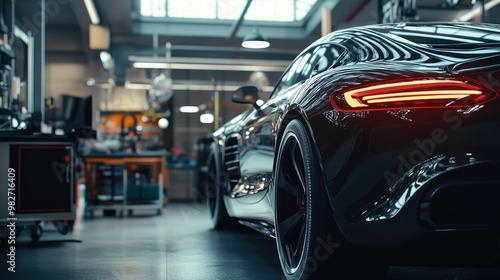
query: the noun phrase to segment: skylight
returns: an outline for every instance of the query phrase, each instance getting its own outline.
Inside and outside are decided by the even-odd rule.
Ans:
[[[201,19],[228,20],[235,20],[239,17],[247,1],[248,0],[141,0],[141,15],[149,17],[159,17],[178,18]],[[267,21],[286,22],[301,21],[308,15],[313,5],[319,0],[253,0],[245,16],[245,20],[254,21]]]
[[[142,16],[157,17],[165,17],[166,15],[166,0],[141,0],[140,7],[140,12]]]

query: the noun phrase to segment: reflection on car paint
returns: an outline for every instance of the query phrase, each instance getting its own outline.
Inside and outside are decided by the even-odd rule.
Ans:
[[[389,185],[387,194],[364,209],[362,213],[352,213],[352,220],[359,222],[368,222],[394,218],[419,189],[434,178],[443,175],[447,172],[464,167],[486,162],[485,159],[481,161],[472,156],[465,155],[461,157],[438,155],[416,165],[402,176],[394,183]]]

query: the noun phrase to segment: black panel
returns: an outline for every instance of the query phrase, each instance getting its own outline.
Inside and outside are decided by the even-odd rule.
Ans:
[[[16,197],[17,213],[44,212],[66,212],[71,211],[71,183],[66,179],[70,155],[65,146],[41,146],[11,145],[10,151],[11,159],[11,166],[16,169],[17,179],[17,193]]]

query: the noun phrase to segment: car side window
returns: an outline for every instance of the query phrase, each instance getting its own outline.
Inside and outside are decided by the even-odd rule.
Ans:
[[[346,51],[343,47],[333,45],[329,45],[320,49],[319,53],[318,51],[319,56],[318,60],[311,74],[311,77],[323,72],[332,67],[336,64],[338,60]]]
[[[311,59],[312,63],[312,70],[310,73],[310,78],[329,69],[335,66],[338,62],[339,58],[345,54],[346,50],[345,48],[337,45],[331,44],[327,44],[329,45],[324,45],[320,46],[315,50],[314,54],[315,58]]]
[[[276,86],[272,96],[276,96],[285,91],[292,86],[308,78],[309,77],[304,77],[303,73],[304,66],[309,60],[311,56],[311,52],[307,52],[302,55],[293,61],[291,65],[283,75],[281,79]]]
[[[346,52],[346,49],[338,45],[332,44],[325,44],[319,46],[297,58],[283,75],[280,81],[277,85],[272,95],[273,97],[279,95],[292,86],[308,79],[334,66],[339,58]]]

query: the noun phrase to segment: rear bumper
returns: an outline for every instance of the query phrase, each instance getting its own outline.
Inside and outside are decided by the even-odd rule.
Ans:
[[[417,207],[413,210],[418,214],[418,219],[426,228],[441,229],[451,229],[496,227],[500,226],[500,177],[497,173],[500,169],[500,161],[479,161],[472,156],[462,158],[452,157],[440,155],[423,162],[412,169],[390,186],[388,192],[379,197],[374,197],[361,204],[355,205],[346,213],[351,222],[368,222],[392,219],[404,208],[409,207],[413,204]]]
[[[443,156],[429,161],[410,172],[412,178],[402,179],[391,194],[381,196],[362,207],[355,205],[347,210],[344,217],[351,217],[337,223],[347,240],[352,244],[373,247],[385,247],[379,253],[388,254],[388,259],[395,263],[421,265],[497,266],[499,262],[498,255],[500,248],[500,182],[500,161],[475,161],[471,158],[450,164],[456,158]]]
[[[475,229],[500,228],[500,179],[492,177],[488,178],[483,176],[484,169],[489,169],[488,174],[495,174],[489,172],[498,172],[500,164],[486,163],[469,167],[464,171],[470,174],[478,174],[477,178],[464,178],[461,180],[456,176],[448,181],[434,183],[429,186],[420,201],[419,218],[425,226],[435,229]]]
[[[337,208],[336,217],[338,226],[350,243],[361,245],[391,245],[401,244],[413,239],[417,239],[425,236],[429,237],[443,233],[455,232],[457,234],[475,231],[500,232],[500,171],[500,161],[463,161],[450,164],[457,157],[448,157],[440,156],[424,162],[407,173],[405,177],[400,179],[384,193],[370,195],[347,207],[343,213]],[[340,195],[335,201],[342,199]]]
[[[403,244],[411,240],[438,237],[451,232],[455,235],[465,234],[469,232],[500,233],[500,132],[496,132],[500,125],[498,121],[482,122],[471,118],[458,129],[447,129],[444,125],[440,126],[447,137],[446,141],[433,143],[432,152],[427,153],[423,144],[422,135],[432,135],[433,128],[440,125],[430,126],[428,130],[407,128],[403,131],[400,127],[371,128],[357,134],[357,138],[351,138],[351,144],[346,146],[351,152],[344,155],[348,160],[341,165],[336,164],[339,152],[330,155],[322,154],[329,198],[337,224],[347,241],[355,245],[382,246]],[[335,177],[329,175],[329,166],[341,166]]]

